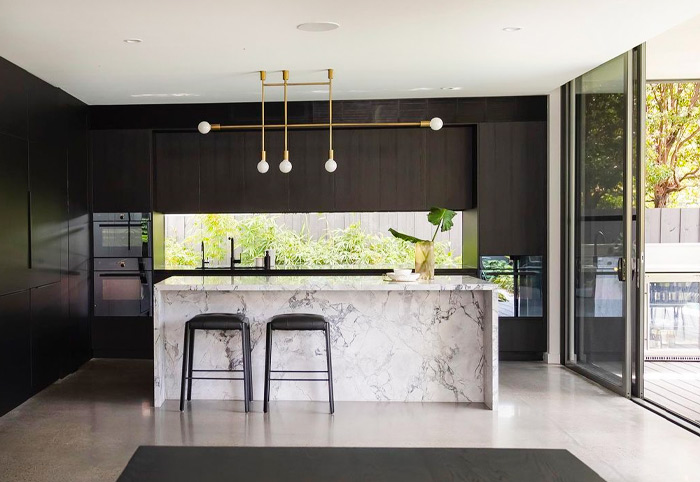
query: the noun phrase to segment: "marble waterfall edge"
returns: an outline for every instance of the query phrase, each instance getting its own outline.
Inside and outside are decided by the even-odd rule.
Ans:
[[[493,409],[497,404],[498,322],[494,286],[470,277],[437,277],[433,282],[403,284],[387,283],[376,277],[277,277],[221,278],[182,277],[169,279],[156,285],[154,328],[154,404],[159,407],[166,399],[179,399],[184,323],[196,314],[210,312],[243,313],[252,325],[254,399],[261,400],[263,392],[265,337],[265,323],[276,314],[294,312],[316,313],[325,316],[330,324],[336,401],[480,402]],[[272,369],[325,370],[325,345],[322,333],[302,332],[275,332],[273,338]],[[194,362],[195,369],[241,368],[240,334],[213,331],[196,333]],[[327,384],[320,382],[272,382],[271,400],[327,400]],[[242,399],[242,382],[195,380],[193,386],[192,399]]]

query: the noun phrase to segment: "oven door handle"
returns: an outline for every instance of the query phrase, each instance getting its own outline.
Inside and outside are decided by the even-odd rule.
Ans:
[[[124,272],[125,273],[98,273],[99,278],[100,277],[112,277],[116,278],[125,277],[140,277],[142,280],[145,275],[144,275],[140,273],[136,273],[132,272],[128,273]]]
[[[132,223],[101,223],[97,225],[100,227],[139,227],[140,229],[140,224]]]

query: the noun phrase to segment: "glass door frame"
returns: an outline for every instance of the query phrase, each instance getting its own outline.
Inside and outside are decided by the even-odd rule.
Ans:
[[[644,45],[624,53],[626,94],[625,124],[624,202],[623,206],[624,234],[625,283],[623,312],[625,332],[621,386],[576,363],[575,349],[576,345],[574,325],[575,319],[575,285],[576,195],[577,130],[576,115],[576,96],[575,79],[562,87],[562,163],[562,188],[564,205],[562,211],[563,234],[562,239],[562,285],[564,289],[562,308],[562,325],[563,340],[562,363],[569,368],[589,378],[620,395],[630,398],[640,393],[642,346],[641,319],[644,300],[641,294],[644,284],[640,276],[643,272],[644,187],[643,166],[644,152],[643,107],[645,102]],[[633,225],[634,205],[636,205],[637,223]],[[638,101],[635,112],[635,97]]]

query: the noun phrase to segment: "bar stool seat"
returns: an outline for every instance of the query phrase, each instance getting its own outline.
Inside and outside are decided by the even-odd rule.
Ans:
[[[275,316],[268,322],[272,330],[301,331],[325,331],[328,325],[328,323],[323,316],[312,314],[292,313],[294,314],[284,314]]]
[[[268,411],[269,405],[270,381],[324,381],[328,383],[330,413],[334,414],[334,406],[333,385],[329,323],[323,316],[314,314],[293,313],[273,316],[266,326],[266,352],[265,379],[264,412]],[[277,330],[284,331],[324,331],[326,346],[326,370],[271,370],[272,344],[272,332]],[[271,379],[271,373],[326,373],[328,378],[295,378],[291,379],[279,378]]]
[[[253,398],[252,381],[250,327],[244,316],[238,314],[218,313],[208,313],[195,316],[185,323],[185,330],[183,346],[183,356],[180,403],[180,411],[184,411],[185,393],[187,402],[191,400],[192,380],[239,380],[244,382],[244,399],[245,413],[250,410],[250,402]],[[241,340],[243,369],[225,369],[209,370],[193,369],[194,348],[195,334],[197,330],[241,331]],[[242,378],[228,377],[194,377],[193,372],[208,372],[243,373]]]

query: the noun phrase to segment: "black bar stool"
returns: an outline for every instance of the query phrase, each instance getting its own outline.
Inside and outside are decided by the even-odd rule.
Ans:
[[[286,314],[274,316],[267,324],[266,331],[266,353],[264,407],[264,412],[268,412],[270,385],[270,381],[324,381],[328,382],[330,413],[334,413],[333,379],[332,374],[331,349],[330,342],[329,324],[322,315],[294,313],[296,314]],[[327,370],[271,370],[272,334],[274,330],[293,331],[323,331],[325,335],[326,347]],[[271,379],[271,373],[326,373],[328,378],[322,379],[305,378],[297,379],[293,379],[279,378]]]
[[[253,398],[251,360],[250,326],[243,316],[237,314],[215,313],[199,314],[186,322],[185,327],[181,386],[180,411],[184,411],[185,391],[187,386],[187,400],[191,401],[192,380],[198,379],[203,380],[242,380],[244,384],[244,399],[245,413],[250,410],[250,402]],[[233,330],[240,331],[242,340],[243,370],[193,370],[193,362],[195,335],[196,330],[205,330],[226,331]],[[213,377],[193,377],[193,372],[243,372],[243,378]]]

